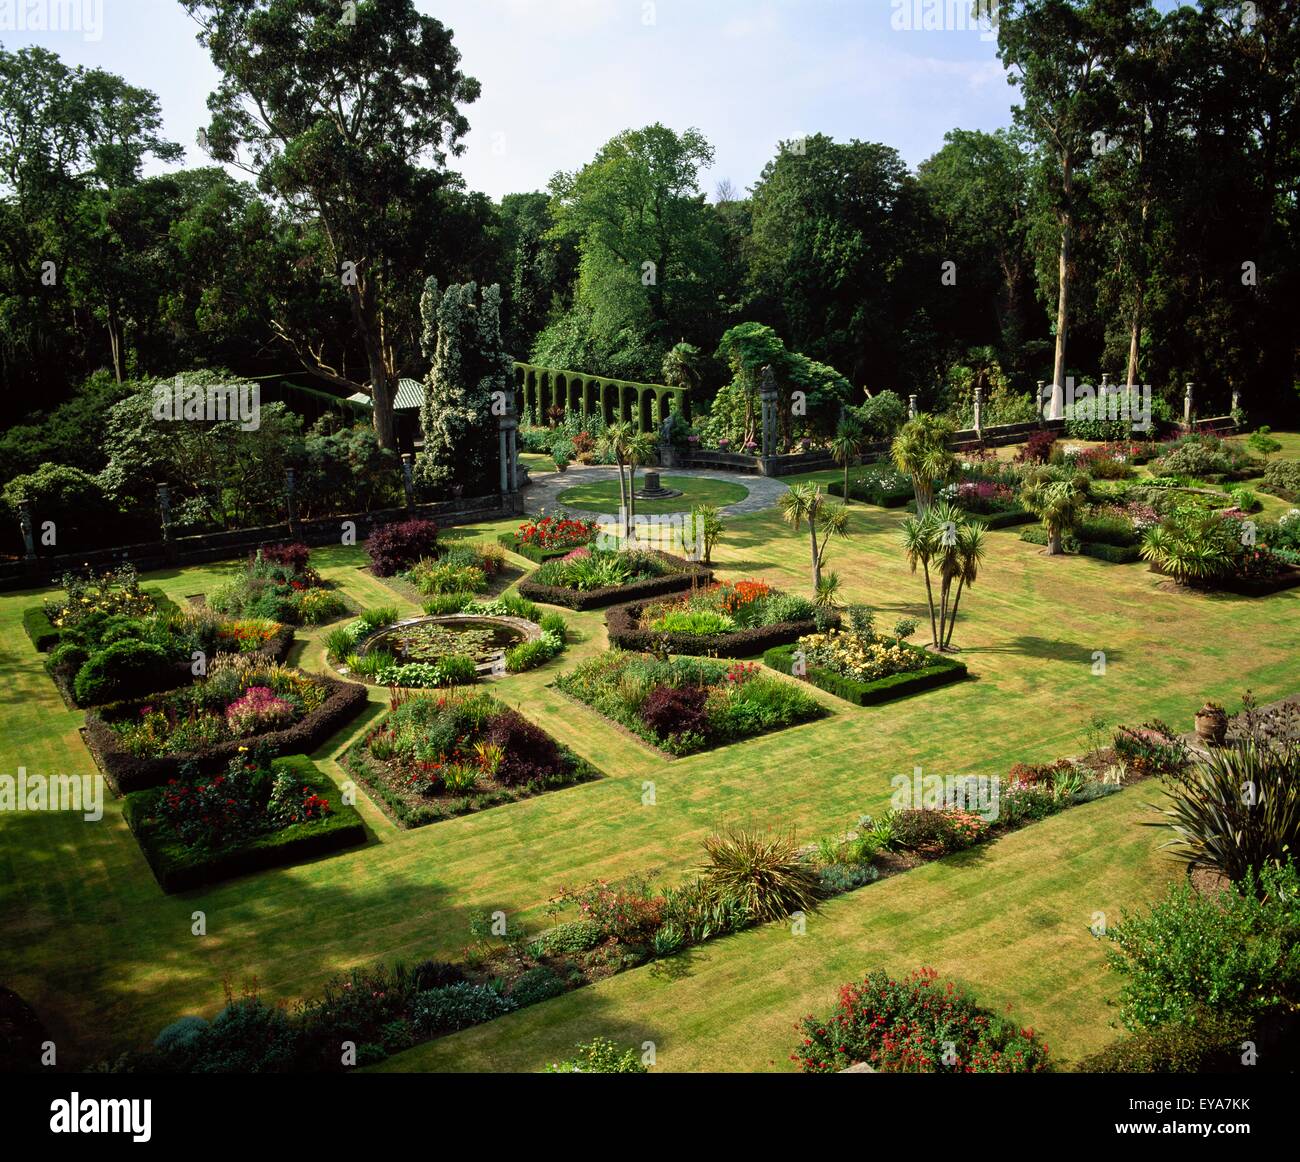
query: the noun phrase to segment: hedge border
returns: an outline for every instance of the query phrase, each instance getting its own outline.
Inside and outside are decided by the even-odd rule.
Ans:
[[[446,812],[438,817],[419,822],[412,822],[413,811],[401,798],[390,791],[384,782],[372,769],[372,763],[378,765],[366,748],[364,735],[351,744],[339,759],[339,764],[357,780],[374,803],[395,825],[404,830],[417,830],[456,818],[479,813],[512,803],[524,801],[606,778],[605,773],[556,738],[523,712],[493,696],[489,696],[501,709],[511,711],[529,724],[542,731],[556,746],[560,753],[572,762],[572,773],[570,778],[537,791],[530,791],[527,785],[491,794],[469,795],[448,802]],[[387,713],[378,722],[388,718]]]
[[[807,666],[806,680],[816,687],[858,706],[876,705],[965,679],[969,674],[967,666],[958,660],[931,655],[906,643],[902,643],[906,648],[923,653],[930,659],[930,664],[918,671],[896,674],[868,683],[861,683],[816,666]],[[764,664],[781,673],[792,675],[795,646],[781,646],[767,651],[763,658]]]
[[[43,606],[28,607],[22,614],[23,627],[37,652],[48,652],[60,643],[62,636],[62,631],[55,627],[46,614]],[[180,612],[180,606],[159,588],[153,587],[140,590],[142,594],[148,596],[153,600],[156,612]]]
[[[194,762],[200,773],[218,773],[247,741],[235,738],[205,751],[150,758],[131,756],[117,745],[116,736],[109,723],[131,714],[150,701],[147,697],[114,703],[87,711],[84,730],[88,747],[104,774],[120,795],[159,786],[175,776],[182,763]],[[309,754],[336,733],[368,703],[367,687],[320,674],[303,672],[305,676],[323,684],[332,691],[321,706],[292,727],[258,736],[258,741],[265,742],[279,754]]]
[[[293,825],[255,837],[238,847],[184,859],[172,858],[157,829],[147,826],[145,820],[162,793],[162,788],[141,789],[126,795],[122,813],[161,889],[168,894],[191,890],[244,874],[290,864],[367,842],[366,827],[356,809],[344,803],[337,784],[305,755],[289,755],[273,760],[272,769],[289,770],[306,785],[331,800],[332,814],[322,819]]]
[[[515,534],[503,533],[498,535],[497,542],[511,552],[537,564],[542,564],[552,560],[561,558],[581,547],[589,547],[590,543],[562,548],[546,549],[521,543]]]
[[[1141,561],[1141,545],[1119,546],[1101,542],[1077,542],[1077,549],[1064,555],[1085,556],[1113,564],[1131,564]],[[1040,546],[1047,546],[1047,534],[1040,526],[1022,530],[1019,537],[1023,542]]]
[[[1008,511],[990,514],[966,513],[968,520],[981,523],[986,529],[993,530],[1030,524],[1037,519],[1032,513],[1022,509]]]
[[[535,602],[554,605],[580,612],[665,596],[688,590],[697,585],[706,586],[713,584],[714,576],[712,569],[663,553],[655,554],[681,568],[680,572],[661,577],[588,591],[539,584],[526,577],[518,586],[519,595]]]
[[[710,656],[746,658],[760,654],[769,649],[796,641],[800,637],[820,631],[817,622],[813,619],[740,629],[728,633],[703,636],[680,633],[657,633],[639,628],[639,616],[650,602],[634,602],[610,608],[604,616],[610,646],[634,652],[651,652],[666,647],[670,653],[691,656]],[[838,616],[828,622],[828,628],[840,625]]]
[[[889,509],[905,507],[909,501],[914,500],[914,490],[909,487],[906,491],[890,492],[877,488],[869,489],[858,487],[858,482],[850,481],[850,499]],[[828,482],[827,490],[830,495],[843,498],[844,493],[843,480]]]

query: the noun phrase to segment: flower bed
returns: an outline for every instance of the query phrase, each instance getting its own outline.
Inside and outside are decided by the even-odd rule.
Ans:
[[[135,569],[128,564],[112,571],[87,575],[65,574],[60,583],[64,591],[63,596],[47,599],[41,606],[24,610],[23,627],[37,650],[45,653],[58,645],[66,633],[87,622],[102,622],[111,617],[143,619],[152,615],[178,612],[178,607],[160,588],[141,589]]]
[[[1150,564],[1152,570],[1190,588],[1259,597],[1300,586],[1300,569],[1259,541],[1259,527],[1245,514],[1207,513],[1191,509],[1177,509],[1166,516],[1160,525],[1145,532],[1140,556]]]
[[[1067,554],[1076,554],[1086,556],[1116,564],[1130,564],[1141,560],[1141,544],[1119,545],[1078,539],[1076,534],[1067,534],[1062,540],[1062,547]],[[1048,543],[1048,533],[1041,525],[1021,530],[1020,540],[1027,543],[1045,547]]]
[[[774,648],[765,653],[764,662],[773,669],[805,680],[837,696],[861,706],[875,704],[956,681],[968,675],[966,665],[941,654],[933,654],[900,640],[916,626],[914,621],[896,628],[894,638],[876,634],[873,614],[867,607],[850,607],[848,628],[832,628],[802,636],[793,645]]]
[[[266,618],[288,625],[320,625],[336,619],[348,612],[347,602],[308,565],[310,550],[304,545],[283,545],[259,549],[239,574],[209,595],[207,605],[218,613],[237,618]]]
[[[889,464],[881,463],[865,467],[850,479],[850,499],[869,503],[880,507],[895,508],[903,507],[915,497],[911,478],[897,471]],[[843,497],[843,480],[829,482],[826,489],[831,496]]]
[[[238,656],[222,655],[211,665],[207,680],[154,697],[115,703],[87,712],[85,728],[87,742],[104,773],[121,793],[158,786],[177,775],[183,764],[190,763],[200,775],[220,770],[254,734],[276,754],[312,752],[354,716],[366,702],[365,687],[282,667],[255,655]]]
[[[350,749],[341,761],[404,827],[416,827],[601,777],[600,772],[513,710],[484,693],[410,694],[394,691],[390,712]]]
[[[584,549],[572,550],[562,558],[548,562],[519,585],[519,592],[527,599],[581,611],[663,596],[712,583],[713,571],[681,558],[657,551],[608,552]]]
[[[829,711],[796,687],[764,675],[758,665],[689,658],[659,659],[649,655],[613,650],[588,660],[556,680],[556,688],[674,757],[691,754],[824,717]]]
[[[606,612],[606,623],[610,644],[624,650],[665,652],[683,655],[744,657],[758,654],[769,648],[792,641],[819,628],[814,605],[806,599],[772,589],[763,582],[743,581],[734,583],[718,583],[680,598],[618,606]],[[826,624],[838,624],[838,617],[831,617]]]
[[[171,780],[166,786],[130,792],[125,798],[123,813],[163,891],[170,893],[190,890],[249,872],[290,864],[365,842],[366,830],[356,809],[343,803],[336,787],[304,754],[271,760],[252,749],[234,756],[224,773],[210,776],[193,775]]]
[[[505,552],[497,545],[467,543],[442,544],[436,553],[419,559],[409,569],[399,573],[400,580],[407,581],[423,598],[453,593],[483,594],[487,592],[491,584],[505,569]]]
[[[575,548],[590,545],[599,535],[598,522],[590,519],[579,519],[553,515],[548,516],[543,512],[537,518],[527,521],[513,534],[501,534],[498,541],[507,549],[537,563],[563,557]]]
[[[881,969],[868,975],[862,983],[842,986],[836,1009],[826,1017],[807,1016],[800,1024],[801,1046],[790,1056],[804,1073],[838,1073],[856,1064],[868,1064],[877,1072],[914,1073],[1033,1073],[1050,1071],[1048,1049],[1035,1032],[976,1004],[974,998],[951,981],[941,982],[935,969],[924,968],[896,981]]]

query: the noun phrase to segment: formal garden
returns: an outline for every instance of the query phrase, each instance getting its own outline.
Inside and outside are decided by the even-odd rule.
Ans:
[[[357,34],[295,20],[294,0],[182,0],[225,82],[211,99],[213,159],[253,158],[256,187],[215,168],[147,179],[144,160],[177,161],[153,94],[26,49],[0,59],[76,142],[77,181],[49,142],[0,174],[0,203],[20,251],[102,220],[57,308],[15,292],[0,379],[41,385],[47,404],[5,403],[0,470],[0,1069],[120,1074],[414,1072],[1293,1073],[1300,1001],[1300,434],[1294,341],[1273,274],[1247,299],[1206,271],[1237,268],[1235,248],[1195,267],[1182,256],[1221,227],[1179,193],[1194,177],[1256,213],[1224,227],[1235,246],[1294,270],[1294,222],[1252,234],[1293,188],[1273,153],[1266,174],[1206,93],[1131,91],[1152,81],[1104,69],[1093,123],[1047,132],[1060,97],[1034,44],[1054,6],[1023,4],[1005,18],[998,51],[1017,65],[1025,136],[956,131],[914,173],[891,148],[819,135],[780,150],[745,196],[700,189],[714,150],[697,130],[629,129],[540,194],[473,195],[447,166],[478,91],[441,23],[404,1],[361,7]],[[1150,10],[1150,28],[1070,0],[1110,53],[1158,42],[1157,72],[1215,56],[1221,75],[1254,84],[1214,19]],[[1208,161],[1150,141],[1157,165],[1127,150],[1057,156],[1066,136],[1142,131],[1139,99],[1179,120],[1170,137],[1217,125]],[[178,280],[92,301],[86,288],[154,278],[135,258],[137,235],[157,240]],[[378,114],[342,80],[357,55],[395,106]],[[968,285],[936,281],[951,246]],[[25,119],[11,86],[0,90],[4,125]],[[422,59],[394,62],[387,48],[420,40]]]

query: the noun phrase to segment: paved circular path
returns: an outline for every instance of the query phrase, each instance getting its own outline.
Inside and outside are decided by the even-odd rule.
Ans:
[[[610,514],[595,512],[559,502],[558,495],[576,486],[618,480],[617,467],[599,466],[573,466],[566,472],[531,473],[532,478],[524,493],[525,508],[530,512],[563,508],[568,511],[605,516]],[[719,509],[722,515],[737,516],[761,512],[775,506],[788,489],[787,485],[775,479],[756,475],[707,470],[683,469],[659,469],[661,476],[675,476],[705,478],[739,485],[748,489],[749,495],[745,499]],[[638,482],[644,481],[644,469],[638,469]]]

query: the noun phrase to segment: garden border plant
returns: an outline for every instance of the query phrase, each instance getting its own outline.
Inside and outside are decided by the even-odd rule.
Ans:
[[[935,654],[905,642],[899,642],[903,647],[926,655],[930,663],[921,670],[893,674],[866,684],[806,662],[806,680],[820,689],[858,706],[876,705],[960,681],[970,676],[965,662]],[[794,676],[796,644],[779,646],[766,651],[763,656],[763,663],[780,673]]]
[[[366,828],[356,808],[345,803],[337,785],[307,755],[288,755],[272,760],[272,770],[289,772],[299,784],[330,800],[332,813],[322,818],[293,824],[214,851],[196,851],[171,840],[148,818],[167,788],[157,787],[129,792],[123,802],[123,816],[134,835],[160,887],[167,894],[188,891],[237,876],[300,862],[366,842]]]
[[[63,632],[51,622],[43,606],[33,606],[23,611],[22,621],[25,632],[38,652],[48,652],[55,648],[62,640]],[[151,587],[140,590],[141,594],[150,598],[154,605],[153,613],[177,613],[182,610],[161,588]]]
[[[104,775],[119,794],[160,786],[176,776],[182,764],[193,763],[198,772],[204,774],[219,772],[246,744],[245,739],[231,739],[204,750],[157,757],[140,757],[129,753],[121,747],[110,723],[137,715],[150,700],[146,697],[106,705],[88,711],[83,731],[87,746]],[[258,739],[279,755],[300,753],[309,754],[322,745],[361,711],[368,701],[367,687],[316,673],[302,672],[331,691],[322,705],[288,728],[259,735]]]
[[[653,554],[672,564],[679,571],[669,575],[586,591],[537,583],[526,577],[518,586],[519,593],[529,600],[571,609],[579,612],[675,594],[714,583],[713,569],[660,551],[650,550]]]
[[[756,656],[776,646],[783,645],[822,628],[815,619],[810,619],[737,629],[724,633],[705,635],[694,635],[678,632],[656,631],[641,628],[639,618],[649,602],[639,601],[610,608],[604,615],[610,646],[634,652],[666,651],[672,654],[742,658]],[[840,619],[836,614],[824,619],[825,626],[837,626]]]

